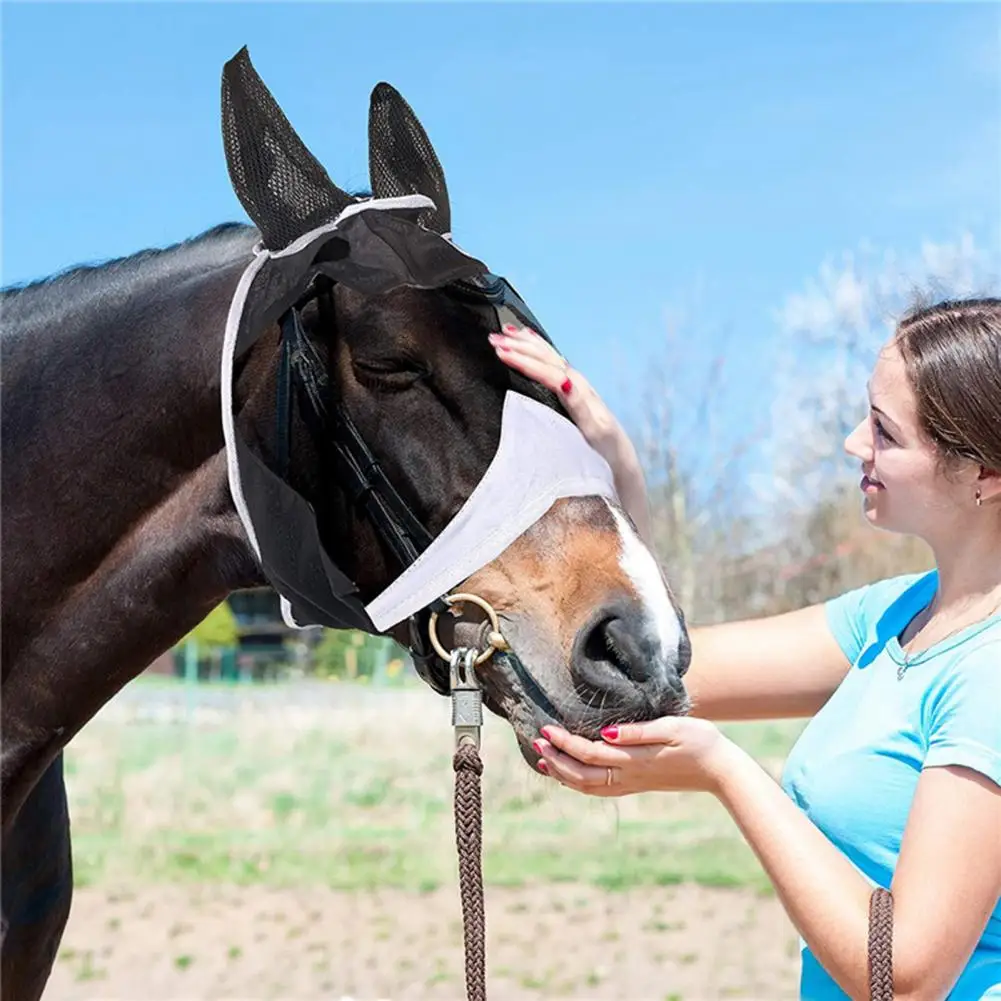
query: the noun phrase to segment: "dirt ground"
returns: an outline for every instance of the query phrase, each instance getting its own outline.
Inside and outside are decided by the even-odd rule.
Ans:
[[[459,900],[454,886],[419,895],[390,890],[358,893],[260,887],[173,886],[118,893],[96,888],[79,889],[57,964],[43,1001],[195,1001],[199,999],[325,999],[362,1001],[465,998]],[[775,1001],[795,997],[798,962],[796,936],[776,899],[741,890],[704,888],[692,885],[607,892],[588,886],[560,884],[529,888],[487,888],[488,996],[492,1001],[551,998],[614,999],[621,1001],[692,1001],[736,997]]]

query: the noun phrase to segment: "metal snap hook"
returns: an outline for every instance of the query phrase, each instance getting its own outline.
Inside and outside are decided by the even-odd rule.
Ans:
[[[475,674],[476,650],[471,648],[455,648],[449,657],[452,713],[452,723],[455,733],[455,746],[459,747],[462,743],[471,743],[479,749],[480,743],[480,733],[483,721],[482,706],[482,692]]]

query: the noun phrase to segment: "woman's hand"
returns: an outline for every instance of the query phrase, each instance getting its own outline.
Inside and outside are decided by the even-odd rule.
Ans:
[[[718,793],[735,756],[744,753],[709,721],[691,717],[663,717],[652,721],[607,727],[602,732],[603,741],[592,741],[555,726],[542,728],[542,738],[533,745],[540,756],[539,769],[572,789],[595,796],[618,796],[651,791],[700,791]]]
[[[635,448],[620,424],[582,374],[572,369],[551,344],[530,329],[506,325],[501,333],[490,335],[489,339],[499,357],[505,364],[546,387],[560,396],[569,415],[587,441],[608,463],[612,470],[620,500],[646,544],[652,545],[648,499],[642,469]]]

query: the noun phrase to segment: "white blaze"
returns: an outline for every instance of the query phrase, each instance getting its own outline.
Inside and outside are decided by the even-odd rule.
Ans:
[[[622,542],[620,565],[635,587],[638,596],[651,618],[660,643],[662,656],[668,660],[673,660],[681,643],[681,623],[669,597],[661,572],[653,555],[641,540],[635,530],[616,508],[609,503],[609,508],[616,522]]]

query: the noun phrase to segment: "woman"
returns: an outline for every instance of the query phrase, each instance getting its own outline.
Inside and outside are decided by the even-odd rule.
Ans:
[[[1001,299],[942,302],[906,316],[879,355],[869,385],[870,413],[846,439],[846,451],[861,463],[864,515],[874,527],[921,537],[935,554],[935,571],[888,579],[792,613],[692,630],[693,658],[686,682],[695,705],[692,716],[608,727],[596,743],[547,726],[536,745],[541,770],[569,788],[599,796],[670,790],[708,791],[722,802],[757,855],[803,941],[801,996],[808,999],[868,998],[867,936],[869,897],[876,883],[894,894],[893,962],[897,998],[1001,999]],[[570,370],[554,350],[533,332],[507,328],[490,340],[503,361],[561,394],[570,416],[615,470],[624,504],[647,539],[650,535],[645,489],[637,455],[620,427],[581,374]],[[786,763],[781,787],[709,721],[812,716]]]

